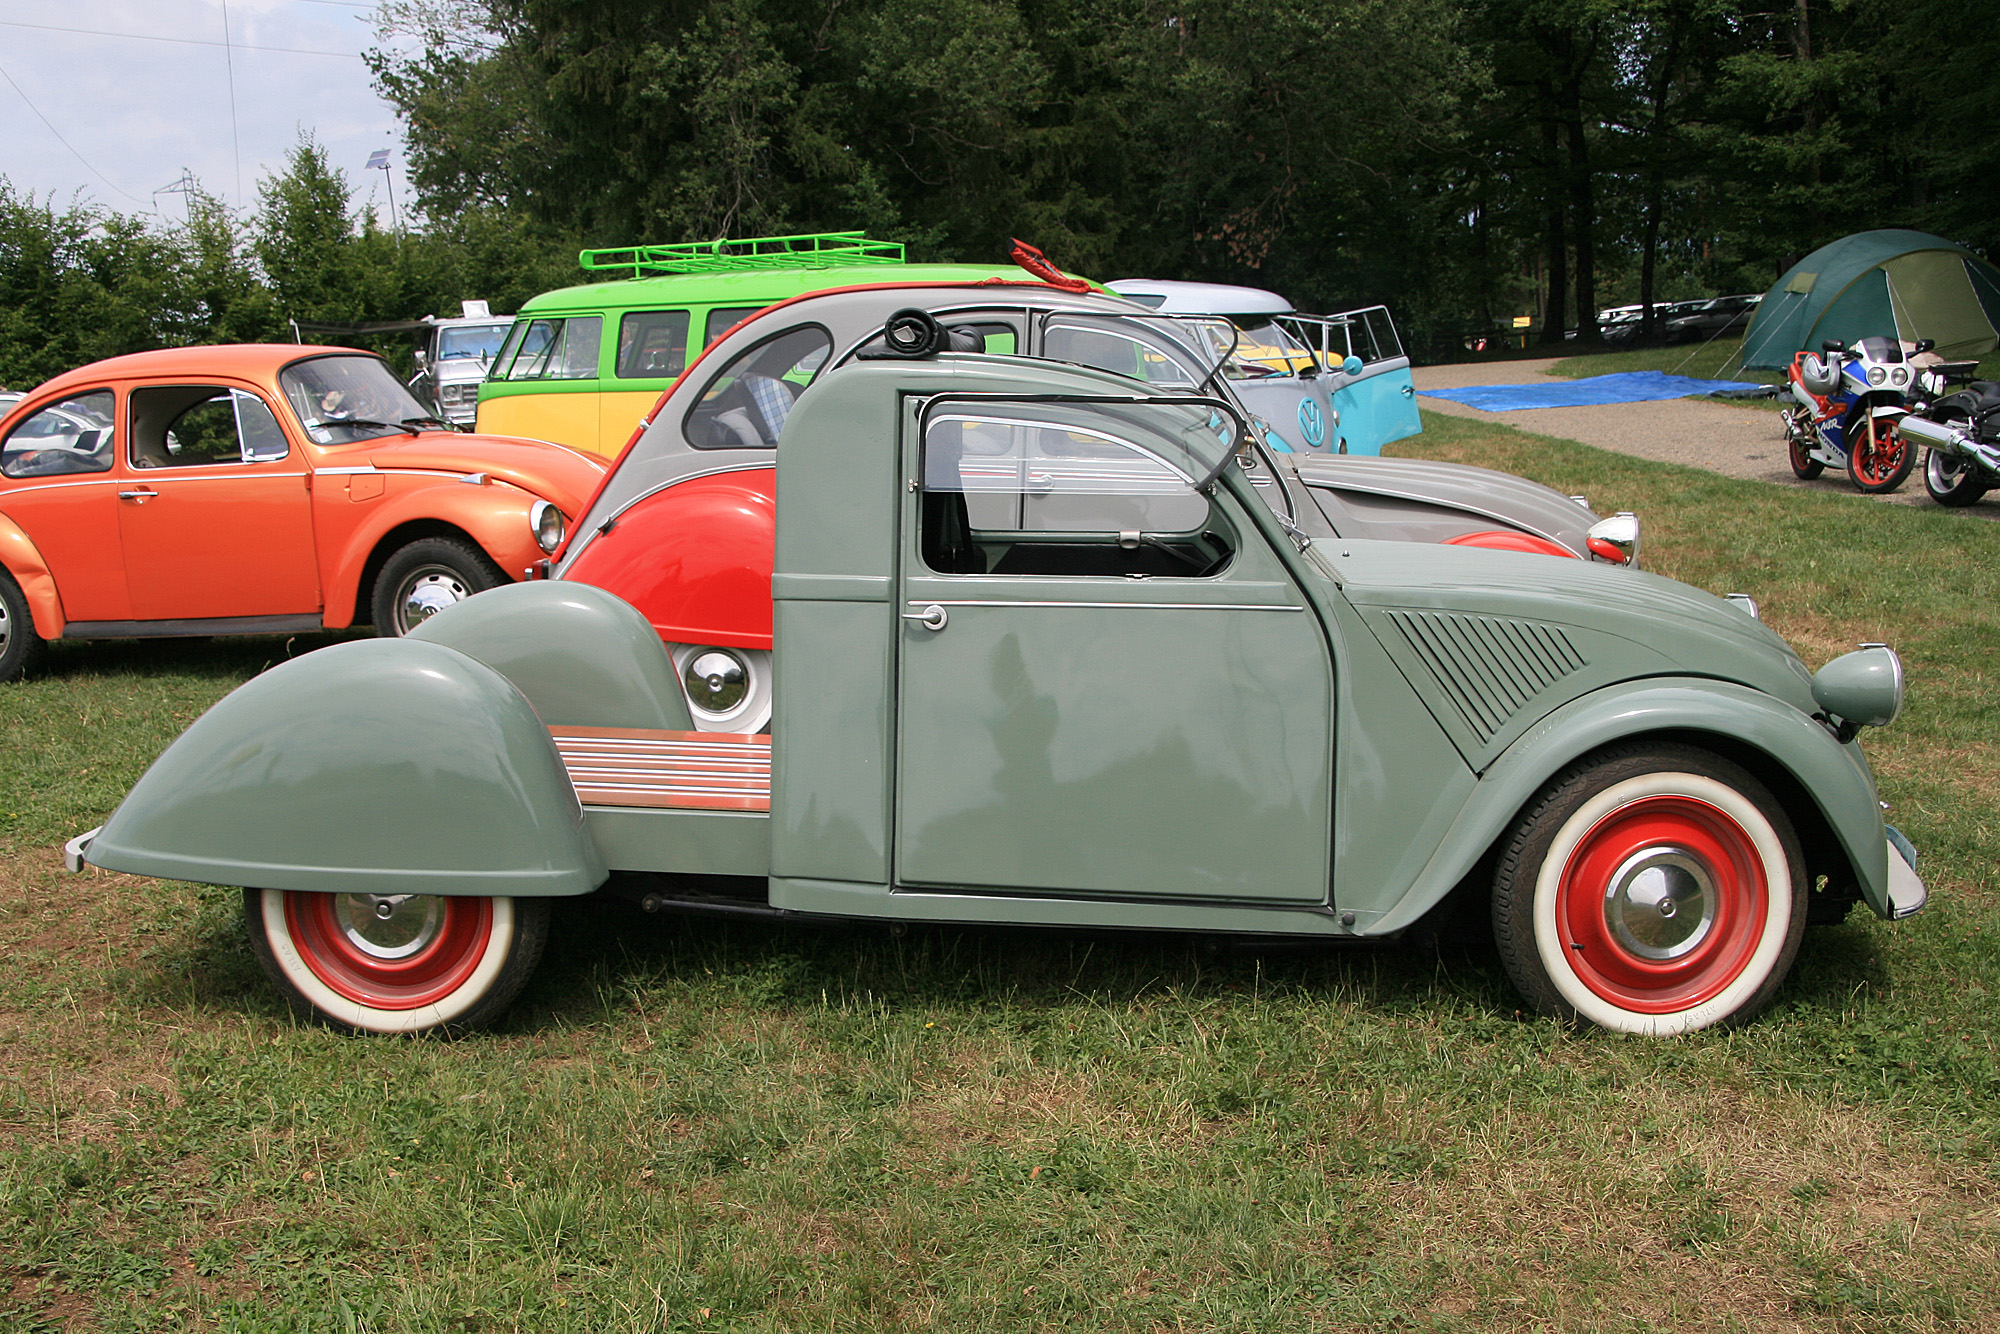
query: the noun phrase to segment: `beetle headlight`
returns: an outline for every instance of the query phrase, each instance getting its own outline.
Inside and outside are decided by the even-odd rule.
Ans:
[[[1897,717],[1904,703],[1905,682],[1899,655],[1884,644],[1869,644],[1829,662],[1812,676],[1813,699],[1826,713],[1843,724],[1839,729],[1843,742],[1862,726],[1885,726]]]
[[[1887,373],[1883,367],[1877,366],[1870,366],[1867,372],[1868,383],[1872,386],[1881,386],[1887,378]]]
[[[546,553],[553,553],[562,543],[567,521],[558,507],[545,500],[537,500],[531,508],[529,517],[537,545]]]

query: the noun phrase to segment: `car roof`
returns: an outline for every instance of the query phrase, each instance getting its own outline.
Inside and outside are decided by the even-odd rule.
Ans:
[[[228,375],[252,379],[267,379],[289,364],[315,356],[333,354],[376,356],[366,350],[345,347],[292,344],[239,344],[235,345],[202,345],[138,352],[94,362],[51,378],[33,391],[33,396],[90,385],[104,380],[160,376],[203,376]]]
[[[1142,301],[1162,314],[1237,315],[1260,314],[1286,314],[1294,311],[1292,303],[1274,292],[1250,287],[1196,282],[1138,279],[1119,279],[1106,284],[1112,291],[1127,297],[1162,297],[1161,302]]]
[[[719,273],[675,274],[589,283],[557,289],[537,296],[523,304],[518,317],[542,314],[695,306],[745,306],[759,308],[817,290],[889,283],[962,283],[1035,281],[1016,266],[936,264],[878,264],[821,267],[778,268]]]

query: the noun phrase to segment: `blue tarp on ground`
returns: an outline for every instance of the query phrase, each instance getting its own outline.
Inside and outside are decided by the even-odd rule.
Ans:
[[[1478,386],[1418,391],[1425,397],[1443,398],[1487,411],[1503,411],[1655,401],[1734,390],[1755,389],[1760,386],[1746,382],[1698,379],[1650,371],[1611,374],[1574,380]]]

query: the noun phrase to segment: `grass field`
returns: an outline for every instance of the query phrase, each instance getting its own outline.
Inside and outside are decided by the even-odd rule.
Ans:
[[[1813,666],[1865,639],[1896,643],[1912,674],[1909,713],[1867,739],[1892,816],[1922,848],[1932,906],[1916,920],[1816,928],[1774,1008],[1748,1029],[1663,1042],[1622,1040],[1523,1017],[1490,948],[1446,945],[1245,954],[1178,939],[658,922],[590,902],[561,905],[549,960],[499,1029],[458,1042],[347,1039],[293,1022],[251,962],[233,890],[59,872],[59,841],[100,820],[157,751],[215,697],[306,642],[59,646],[45,675],[0,697],[0,1329],[11,1331],[993,1330],[1916,1331],[2000,1326],[2000,816],[2000,705],[1990,677],[2000,659],[2000,526],[1963,514],[1732,480],[1427,413],[1427,434],[1397,452],[1500,466],[1645,516],[1648,566],[1719,592],[1747,591]]]

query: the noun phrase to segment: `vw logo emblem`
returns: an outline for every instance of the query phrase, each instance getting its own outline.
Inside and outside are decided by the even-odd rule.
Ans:
[[[1322,447],[1325,439],[1325,424],[1321,410],[1315,400],[1308,398],[1301,400],[1298,410],[1298,420],[1308,446],[1316,448]]]

